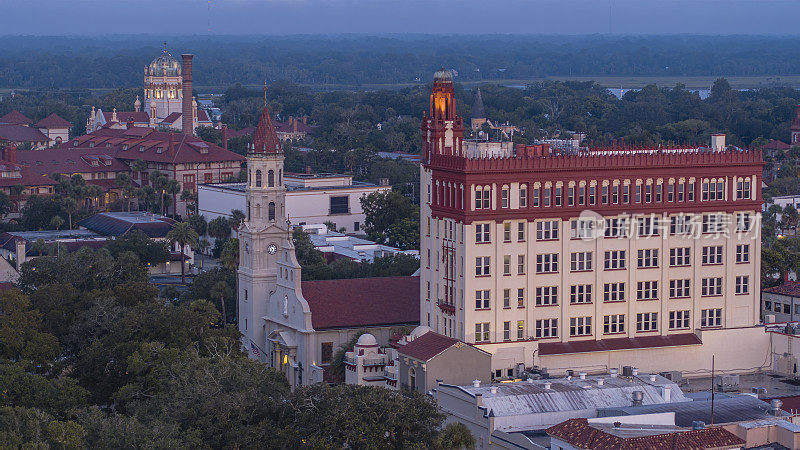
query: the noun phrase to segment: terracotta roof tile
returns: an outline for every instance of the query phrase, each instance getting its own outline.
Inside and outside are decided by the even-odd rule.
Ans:
[[[58,114],[53,113],[39,121],[34,125],[38,128],[54,129],[71,128],[71,123],[57,115]]]
[[[281,146],[271,119],[268,109],[264,107],[253,137],[251,147],[251,151],[258,153],[278,153],[282,152]]]
[[[469,345],[479,351],[484,352],[484,351],[462,341],[439,334],[429,330],[428,332],[421,335],[404,345],[398,347],[398,353],[408,356],[421,361],[428,361],[437,355],[460,342],[465,345]]]
[[[415,324],[419,323],[420,312],[419,295],[419,277],[379,277],[349,279],[302,281],[302,292],[311,310],[313,327],[317,330],[335,328],[357,328],[361,327]]]
[[[49,176],[55,173],[70,174],[78,172],[84,173],[99,172],[127,172],[131,170],[124,163],[113,156],[114,152],[112,148],[101,146],[92,148],[61,148],[31,151],[21,151],[17,153],[19,164],[36,173]],[[97,165],[92,165],[93,161],[97,161]]]
[[[768,288],[762,289],[762,292],[791,296],[792,297],[800,297],[800,281],[789,281],[785,282],[781,285]]]
[[[124,112],[116,111],[117,118],[116,122],[122,124],[126,124],[129,119],[133,119],[134,123],[150,123],[150,118],[148,113],[144,111],[122,111]],[[107,112],[103,111],[104,117],[107,123],[111,123],[113,120],[113,112]]]
[[[173,124],[174,123],[180,120],[180,118],[182,114],[178,112],[173,112],[168,115],[162,122],[163,123]]]
[[[613,435],[602,430],[591,426],[585,418],[579,418],[568,420],[545,430],[547,434],[581,449],[607,450],[618,449],[622,450],[647,449],[712,449],[741,448],[746,442],[723,428],[714,427],[695,430],[688,430],[647,436],[629,437],[625,438]]]
[[[546,355],[603,351],[645,348],[667,347],[685,345],[698,345],[703,343],[699,337],[693,333],[687,333],[683,334],[672,334],[664,336],[647,336],[631,338],[620,338],[597,340],[592,340],[565,342],[539,343],[539,351],[540,355]]]
[[[13,142],[45,142],[50,140],[36,128],[29,127],[24,125],[12,124],[0,124],[0,140],[5,140]]]
[[[32,120],[16,110],[12,110],[12,111],[5,115],[0,118],[0,124],[5,124],[28,125],[32,123]]]

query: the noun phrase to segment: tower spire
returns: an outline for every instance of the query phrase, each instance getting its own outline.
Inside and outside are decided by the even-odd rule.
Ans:
[[[264,83],[264,107],[266,110],[267,106],[267,80],[265,80]]]
[[[167,48],[167,43],[165,40],[163,43],[163,53],[166,54],[168,53]]]

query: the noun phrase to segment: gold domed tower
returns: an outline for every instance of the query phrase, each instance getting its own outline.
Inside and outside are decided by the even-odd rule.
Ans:
[[[161,121],[172,113],[180,113],[182,109],[182,74],[181,65],[178,60],[169,53],[165,42],[162,53],[148,65],[144,67],[144,88],[145,104],[155,104],[156,122]]]

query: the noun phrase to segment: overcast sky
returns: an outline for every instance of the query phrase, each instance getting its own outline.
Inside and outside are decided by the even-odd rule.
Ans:
[[[689,33],[712,34],[799,34],[800,1],[796,0],[210,0],[53,0],[0,0],[0,34],[68,35],[101,34],[207,34],[209,16],[213,34],[406,33],[482,34],[486,33],[531,34],[592,34],[597,33],[642,34]]]

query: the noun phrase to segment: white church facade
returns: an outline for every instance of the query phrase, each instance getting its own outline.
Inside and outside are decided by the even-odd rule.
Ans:
[[[246,219],[239,232],[240,262],[238,273],[239,329],[243,336],[243,345],[251,357],[261,360],[284,374],[292,386],[313,384],[330,378],[326,373],[336,350],[359,330],[367,330],[385,346],[396,331],[402,327],[418,325],[419,315],[419,279],[415,277],[397,277],[339,280],[302,281],[301,268],[296,257],[286,210],[286,191],[283,167],[284,155],[266,106],[263,111],[247,158]]]

